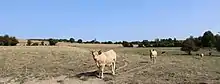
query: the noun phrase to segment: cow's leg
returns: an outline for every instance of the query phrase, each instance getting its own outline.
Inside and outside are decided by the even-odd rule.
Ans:
[[[115,75],[115,62],[113,62],[112,65],[112,75]]]
[[[151,63],[153,60],[152,56],[151,55],[150,57]]]
[[[156,61],[156,57],[153,57],[153,62],[155,65]]]
[[[99,78],[101,76],[100,72],[101,74],[101,69],[98,63],[96,63],[98,70],[97,69],[98,75]]]
[[[101,77],[103,80],[104,76],[103,76],[105,65],[103,65],[105,64],[101,65],[100,69],[101,67]]]
[[[101,68],[99,68],[98,71],[98,77],[101,78]]]

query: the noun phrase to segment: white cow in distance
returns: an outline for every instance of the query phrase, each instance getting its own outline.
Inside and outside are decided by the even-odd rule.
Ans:
[[[157,51],[153,49],[151,50],[150,51],[150,58],[152,62],[153,60],[153,63],[156,63],[157,53]]]
[[[203,57],[205,55],[202,53],[201,52],[200,57]]]

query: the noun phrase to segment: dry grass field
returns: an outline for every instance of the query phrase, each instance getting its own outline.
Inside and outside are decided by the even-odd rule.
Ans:
[[[155,48],[158,52],[159,55],[157,59],[156,64],[152,64],[149,58],[149,49],[153,48],[123,48],[118,45],[103,45],[81,44],[83,45],[78,44],[73,46],[22,46],[6,47],[0,47],[0,84],[206,84],[220,84],[220,57],[218,52],[213,51],[213,56],[207,56],[206,50],[200,50],[199,52],[205,52],[205,57],[201,58],[195,55],[198,51],[191,56],[186,55],[178,48]],[[112,76],[110,73],[110,68],[106,67],[105,70],[104,79],[99,79],[95,76],[97,68],[91,55],[90,50],[95,50],[101,49],[104,51],[111,49],[114,49],[118,55],[116,65],[116,76]],[[163,51],[167,51],[166,55],[159,54]]]

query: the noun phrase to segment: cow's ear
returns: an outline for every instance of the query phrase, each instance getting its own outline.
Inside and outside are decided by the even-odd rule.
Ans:
[[[99,55],[103,53],[102,52],[100,49],[98,52]]]
[[[90,50],[91,53],[94,53],[94,50]]]

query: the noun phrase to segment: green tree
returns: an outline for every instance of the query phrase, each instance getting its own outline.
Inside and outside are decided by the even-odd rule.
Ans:
[[[36,46],[40,45],[36,42],[31,45],[32,46]]]
[[[215,38],[212,32],[210,31],[206,31],[203,35],[201,40],[203,48],[204,47],[208,47],[212,48],[214,46],[215,42]]]
[[[108,41],[107,44],[113,44],[113,42],[112,41]]]
[[[10,37],[9,39],[9,35],[5,34],[7,35],[4,35],[3,39],[4,37],[5,41],[4,45],[6,46],[10,46],[11,42]]]
[[[123,47],[133,47],[133,44],[126,41],[123,41],[122,44]]]
[[[138,46],[139,47],[144,47],[144,44],[143,43],[139,43]]]
[[[16,46],[17,43],[19,43],[17,39],[15,38],[17,37],[10,37],[10,36],[6,34],[7,35],[1,36],[0,37],[0,45],[5,46]]]
[[[78,39],[77,43],[82,43],[83,42],[82,39]]]
[[[73,42],[74,44],[75,40],[74,38],[70,38],[69,40],[72,44]]]
[[[48,40],[50,45],[54,45],[59,41],[51,38],[49,39]]]
[[[191,52],[194,51],[198,51],[199,49],[200,48],[196,46],[194,40],[195,39],[189,38],[187,39],[184,41],[183,41],[181,49],[181,51],[185,51],[186,52],[190,55],[191,55]]]
[[[16,46],[17,42],[18,43],[20,42],[15,38],[17,37],[12,37],[10,38],[11,40],[11,46]]]
[[[44,41],[41,41],[41,45],[44,45]]]
[[[2,36],[0,36],[0,46],[4,46],[4,37]]]
[[[177,39],[175,37],[173,41],[176,42],[177,42]]]
[[[193,38],[196,46],[201,47],[202,47],[202,43],[200,37],[196,38]]]
[[[6,34],[5,33],[4,38],[9,38],[9,36],[10,35]]]
[[[122,42],[120,40],[119,42],[115,42],[114,44],[122,44]]]
[[[97,41],[96,38],[95,39],[87,43],[96,43],[94,44],[101,43]]]
[[[33,41],[29,40],[27,42],[27,46],[31,46],[32,42]]]
[[[133,41],[130,43],[134,44],[138,44],[142,42],[138,41]]]
[[[150,46],[150,44],[148,40],[144,40],[143,39],[142,44],[146,47]]]
[[[218,35],[216,35],[216,39],[217,41],[215,46],[217,51],[219,51],[220,53],[220,36]]]

